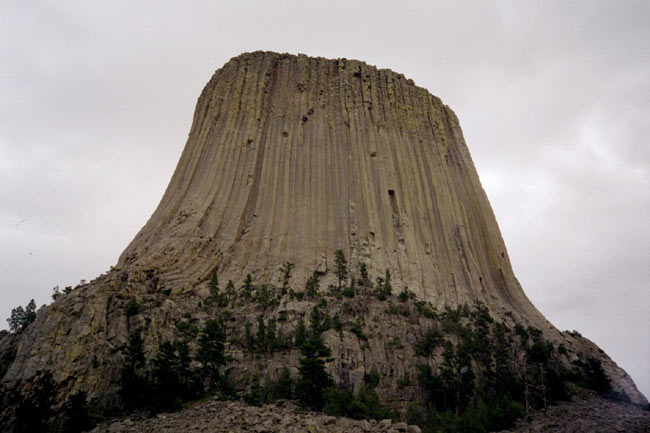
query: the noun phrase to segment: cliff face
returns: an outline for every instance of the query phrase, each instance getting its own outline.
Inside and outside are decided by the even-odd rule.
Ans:
[[[558,331],[531,305],[513,274],[499,229],[474,167],[455,114],[437,98],[393,71],[376,69],[361,62],[257,52],[238,56],[216,71],[199,98],[187,144],[159,207],[121,256],[116,268],[40,310],[36,321],[25,330],[0,344],[17,353],[2,381],[7,387],[27,387],[40,370],[51,370],[64,396],[80,388],[93,396],[115,395],[123,356],[119,351],[133,331],[143,334],[147,357],[152,357],[159,342],[178,337],[183,320],[199,326],[216,314],[205,302],[209,292],[206,280],[215,268],[222,283],[230,279],[239,286],[249,273],[257,286],[279,286],[282,279],[281,265],[288,261],[295,265],[289,286],[301,290],[308,275],[315,270],[321,275],[321,289],[335,282],[334,251],[342,249],[356,279],[361,265],[366,264],[372,280],[390,270],[395,293],[406,286],[435,309],[482,303],[495,320],[538,327],[549,341],[568,348],[563,363],[589,356],[600,358],[616,392],[624,393],[635,403],[648,404],[629,377],[590,341]],[[440,353],[422,359],[413,347],[429,328],[438,325],[411,300],[398,309],[368,297],[347,302],[331,298],[324,308],[345,322],[341,331],[328,330],[324,337],[336,359],[327,367],[337,382],[358,388],[371,368],[382,375],[378,390],[383,400],[402,408],[418,394],[417,385],[402,385],[417,376],[416,362],[425,362],[435,367]],[[304,302],[280,294],[272,310],[233,300],[228,332],[233,339],[228,349],[235,360],[228,368],[233,378],[244,381],[259,365],[234,342],[240,340],[245,321],[275,320],[284,336],[293,336],[298,318],[306,318],[317,301]],[[295,348],[271,356],[265,361],[272,376],[288,365],[295,374],[300,352]],[[126,308],[133,299],[140,305],[137,312]]]
[[[279,282],[281,265],[287,261],[294,263],[299,282],[314,269],[326,275],[333,267],[332,252],[341,248],[355,270],[364,262],[374,276],[389,269],[398,288],[406,285],[420,297],[439,305],[456,305],[480,301],[496,310],[514,311],[535,322],[544,322],[525,296],[513,274],[496,221],[475,170],[455,114],[438,99],[394,71],[380,70],[358,61],[334,60],[258,52],[234,58],[214,74],[199,98],[188,141],[165,195],[152,217],[121,256],[119,265],[135,264],[161,269],[161,278],[182,285],[202,279],[216,266],[222,276],[239,282],[249,272],[259,281]]]

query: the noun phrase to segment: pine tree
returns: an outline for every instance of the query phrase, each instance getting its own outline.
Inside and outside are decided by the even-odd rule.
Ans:
[[[338,281],[338,288],[340,292],[342,286],[342,282],[347,279],[348,274],[347,267],[347,262],[344,254],[342,250],[338,249],[335,253],[335,260],[336,270]]]
[[[323,393],[329,387],[333,385],[333,381],[325,369],[326,360],[322,358],[328,357],[331,353],[328,347],[324,345],[320,336],[310,336],[301,347],[302,356],[299,369],[300,375],[296,387],[296,394],[300,401],[307,407],[313,410],[320,411],[324,405]]]
[[[125,361],[121,373],[121,382],[120,395],[124,405],[127,410],[131,410],[140,407],[144,404],[144,396],[148,388],[148,382],[145,375],[145,360],[143,346],[143,341],[139,333],[133,333],[130,337],[126,350]]]
[[[307,296],[312,297],[316,297],[319,292],[319,276],[317,271],[313,271],[312,275],[308,279],[305,286],[305,292]]]
[[[392,295],[392,291],[391,276],[390,272],[387,268],[385,272],[384,293],[387,297],[388,296]]]
[[[213,301],[217,301],[219,297],[219,284],[217,271],[215,268],[211,273],[209,285],[210,295],[210,299]]]
[[[250,300],[252,297],[252,293],[253,287],[252,278],[250,274],[247,274],[242,289],[242,297],[246,300]]]
[[[294,263],[289,262],[285,262],[281,269],[283,276],[282,290],[282,294],[285,294],[288,289],[288,284],[291,277],[291,273],[294,267]]]
[[[232,280],[229,280],[226,285],[223,296],[223,302],[220,302],[220,306],[227,306],[228,302],[231,302],[233,306],[235,301],[236,296],[236,292],[234,284]]]
[[[360,268],[360,275],[359,284],[364,290],[364,294],[367,294],[369,289],[371,285],[371,283],[369,275],[366,264],[365,263],[361,263]]]
[[[152,378],[155,391],[153,395],[155,401],[154,406],[156,410],[167,410],[176,406],[176,400],[181,398],[181,389],[180,380],[178,372],[178,357],[176,353],[176,349],[170,341],[165,341],[159,345],[158,352],[153,361]]]
[[[210,378],[210,388],[214,388],[221,378],[219,371],[220,367],[226,364],[228,358],[225,354],[225,348],[226,336],[222,325],[217,320],[208,320],[199,338],[199,345],[197,353],[197,360],[202,363],[204,374]]]
[[[64,406],[64,431],[67,433],[77,433],[89,430],[93,427],[93,421],[89,411],[86,392],[82,391],[77,391],[76,393],[70,396]]]
[[[311,313],[310,318],[310,326],[311,336],[315,337],[320,338],[322,333],[324,329],[323,323],[320,311],[316,306],[314,306]]]
[[[179,380],[181,394],[184,399],[190,399],[194,397],[196,392],[194,388],[192,373],[191,368],[192,359],[188,342],[186,341],[176,341],[175,346],[177,353],[177,373]]]
[[[266,327],[264,321],[262,317],[258,317],[258,327],[256,340],[258,352],[264,352],[266,347]]]
[[[38,380],[31,394],[25,398],[21,399],[16,410],[16,433],[44,433],[50,431],[50,419],[54,413],[52,407],[55,402],[57,391],[57,386],[53,379],[51,372],[46,371]]]
[[[278,378],[273,390],[273,399],[291,399],[293,396],[293,381],[290,374],[289,369],[285,366],[282,370]]]
[[[294,342],[296,347],[301,347],[304,343],[305,342],[307,337],[307,333],[304,321],[302,317],[298,319],[298,321],[295,334],[295,338]]]
[[[7,321],[9,324],[10,330],[13,332],[24,329],[36,319],[36,305],[34,299],[31,299],[25,308],[21,306],[12,309],[10,317]]]
[[[272,353],[276,349],[278,345],[277,337],[276,323],[275,319],[271,318],[268,322],[267,326],[266,335],[266,349],[268,353]]]
[[[251,386],[249,392],[244,396],[244,400],[249,404],[255,406],[261,406],[264,402],[264,397],[260,379],[259,373],[255,373],[251,382]]]
[[[252,353],[254,351],[255,341],[255,340],[252,334],[252,327],[251,323],[247,320],[245,323],[245,342],[247,350]]]

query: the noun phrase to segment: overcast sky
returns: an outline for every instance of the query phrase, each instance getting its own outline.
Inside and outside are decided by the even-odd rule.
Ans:
[[[532,302],[560,329],[575,329],[594,341],[630,373],[645,396],[650,396],[650,21],[649,1],[392,1],[265,1],[40,1],[4,0],[0,11],[0,318],[9,317],[11,308],[35,298],[39,305],[50,301],[51,287],[73,285],[106,271],[153,212],[169,180],[184,145],[198,95],[214,71],[236,54],[260,49],[337,58],[354,58],[404,74],[451,106],[459,116],[468,145],[506,241],[516,274]]]

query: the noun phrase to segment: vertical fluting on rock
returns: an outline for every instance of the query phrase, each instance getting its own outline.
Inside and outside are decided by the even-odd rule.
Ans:
[[[120,258],[120,265],[132,263],[160,268],[175,283],[198,281],[217,266],[222,276],[238,281],[251,271],[261,280],[277,282],[281,263],[294,262],[298,282],[315,268],[327,276],[335,250],[342,248],[354,268],[365,262],[375,276],[389,269],[398,288],[406,285],[424,299],[439,305],[455,305],[480,301],[494,308],[511,309],[537,315],[515,280],[496,221],[473,165],[456,116],[440,100],[401,75],[359,62],[257,52],[237,56],[216,72],[200,96],[187,144],[163,199],[154,214]]]

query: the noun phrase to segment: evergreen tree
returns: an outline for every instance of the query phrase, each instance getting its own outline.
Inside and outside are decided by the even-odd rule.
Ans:
[[[255,344],[255,340],[252,334],[252,327],[251,323],[247,320],[246,319],[245,326],[245,341],[246,347],[250,353],[254,352]]]
[[[242,289],[242,297],[246,300],[250,300],[252,297],[252,293],[253,287],[252,278],[250,274],[247,274]]]
[[[31,299],[25,309],[25,320],[26,324],[25,326],[33,322],[36,318],[36,305],[34,299]]]
[[[335,253],[335,258],[336,272],[338,280],[338,288],[340,292],[342,285],[342,281],[346,280],[348,275],[347,266],[347,262],[344,254],[342,250],[338,249]]]
[[[308,279],[305,286],[305,292],[307,296],[312,297],[316,297],[319,293],[319,276],[317,271],[313,271],[312,275]]]
[[[310,318],[310,326],[311,336],[315,337],[320,338],[322,333],[326,330],[324,324],[324,322],[319,309],[315,306],[314,306],[311,313]],[[329,328],[329,323],[328,326]]]
[[[228,358],[225,354],[225,348],[226,336],[222,325],[217,320],[208,320],[199,338],[199,345],[197,353],[197,360],[202,363],[204,374],[210,378],[210,388],[214,388],[221,378],[219,371],[220,367],[226,364]]]
[[[388,296],[392,295],[392,288],[390,271],[387,269],[385,273],[385,277],[377,277],[375,290],[375,294],[379,300],[386,300]]]
[[[293,396],[293,381],[290,374],[289,369],[285,366],[282,370],[279,376],[277,381],[274,386],[273,392],[273,396],[274,400],[281,399],[291,399]]]
[[[294,263],[289,262],[285,262],[282,267],[281,269],[283,276],[282,290],[282,294],[286,293],[288,289],[288,284],[291,277],[291,273],[294,267]]]
[[[7,321],[9,325],[11,332],[15,332],[22,329],[24,325],[25,311],[21,305],[17,307],[12,309],[10,317]]]
[[[260,380],[260,376],[259,373],[255,373],[252,380],[250,389],[248,393],[244,396],[244,400],[249,404],[255,406],[261,406],[265,400]]]
[[[276,323],[275,319],[271,318],[268,322],[266,332],[266,337],[265,348],[268,353],[272,353],[274,351],[278,348],[278,340]]]
[[[348,287],[344,289],[343,288],[342,294],[348,298],[352,298],[356,295],[355,286],[356,283],[354,278],[350,278],[350,282]]]
[[[304,343],[305,342],[307,337],[307,333],[304,321],[302,317],[298,319],[295,336],[295,340],[294,342],[296,347],[301,347]]]
[[[31,299],[25,308],[21,306],[12,309],[10,317],[7,321],[9,324],[10,330],[13,332],[24,329],[36,319],[36,305],[34,299]]]
[[[219,284],[217,271],[218,270],[214,269],[211,274],[209,284],[210,295],[210,299],[214,301],[217,301],[219,297]]]
[[[198,394],[197,391],[198,386],[195,387],[193,381],[193,375],[191,369],[191,365],[192,359],[188,342],[186,341],[177,341],[175,344],[177,355],[177,374],[179,381],[181,394],[184,400],[193,398]]]
[[[331,353],[328,347],[324,345],[320,336],[312,336],[305,341],[301,348],[302,356],[299,369],[300,375],[296,387],[296,395],[303,404],[310,409],[318,411],[322,410],[324,403],[323,393],[329,387],[333,385],[333,381],[325,369],[326,360],[322,358],[328,357]]]
[[[44,433],[50,431],[50,419],[54,413],[52,407],[54,403],[57,392],[57,388],[52,376],[51,372],[47,371],[38,379],[30,395],[21,399],[16,410],[16,433]]]
[[[324,403],[324,398],[323,394],[328,387],[334,384],[329,374],[325,370],[325,363],[329,361],[325,359],[331,355],[331,351],[322,341],[323,324],[320,312],[318,308],[314,306],[310,318],[310,334],[300,348],[303,356],[300,360],[300,375],[296,385],[296,395],[304,405],[314,410],[322,410]]]
[[[392,295],[392,291],[391,276],[389,269],[386,269],[385,273],[384,292],[386,296],[388,296]]]
[[[235,301],[236,296],[236,292],[234,284],[232,280],[229,280],[226,285],[222,299],[223,299],[223,302],[220,302],[220,306],[227,306],[228,302],[231,302],[233,306]]]
[[[152,378],[155,391],[153,397],[155,410],[168,410],[174,408],[178,409],[180,404],[182,389],[178,372],[178,357],[176,353],[176,349],[170,341],[165,341],[159,345],[158,352],[153,361]]]
[[[143,346],[143,341],[139,333],[132,333],[129,339],[129,342],[126,348],[125,361],[122,368],[120,394],[123,404],[128,411],[142,406],[145,400],[144,397],[147,391],[148,383],[145,373],[145,360]]]
[[[87,394],[83,391],[79,391],[70,396],[64,406],[63,415],[64,413],[64,429],[65,433],[78,433],[89,430],[93,427],[94,423],[89,411],[87,400]]]
[[[360,274],[359,285],[364,288],[364,293],[367,294],[369,289],[371,285],[371,283],[369,275],[366,264],[365,263],[361,263],[360,268]]]
[[[258,327],[256,340],[258,352],[264,352],[266,348],[266,327],[263,318],[259,316],[258,321]]]

